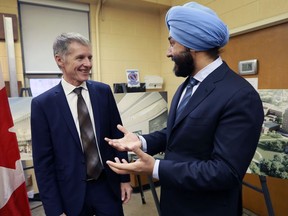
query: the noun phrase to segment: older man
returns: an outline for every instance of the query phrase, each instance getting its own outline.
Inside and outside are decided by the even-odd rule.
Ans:
[[[41,199],[47,216],[120,216],[124,216],[122,203],[128,203],[132,191],[129,175],[118,175],[109,169],[104,161],[118,157],[128,159],[127,152],[119,152],[107,145],[104,140],[104,136],[121,137],[121,133],[116,129],[116,125],[121,123],[120,115],[114,98],[110,88],[107,84],[89,80],[89,74],[92,67],[92,54],[90,40],[77,33],[62,33],[56,37],[53,46],[54,58],[63,75],[60,83],[32,100],[31,109],[31,122],[33,157],[34,166]]]
[[[125,160],[107,161],[108,165],[117,173],[147,173],[160,180],[161,184],[161,216],[173,216],[177,215],[186,216],[222,216],[227,215],[231,216],[242,215],[241,183],[257,146],[263,121],[263,107],[258,94],[252,86],[244,79],[231,70],[219,55],[219,49],[228,42],[229,36],[227,27],[211,9],[194,2],[190,2],[182,6],[171,7],[166,16],[166,23],[170,34],[169,38],[170,46],[167,54],[175,63],[174,72],[176,76],[187,77],[185,81],[180,85],[173,98],[166,128],[139,138],[118,124],[118,129],[124,133],[124,137],[120,139],[112,139],[106,138],[109,144],[120,150],[132,150],[140,157],[135,163],[128,164]],[[160,161],[150,156],[165,150],[165,158]]]

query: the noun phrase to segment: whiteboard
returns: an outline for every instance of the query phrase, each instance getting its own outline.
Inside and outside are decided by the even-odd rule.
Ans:
[[[53,43],[56,37],[57,36],[64,32],[78,32],[89,39],[89,11],[81,11],[81,4],[79,4],[79,10],[64,8],[58,8],[44,5],[37,5],[24,3],[20,3],[20,17],[22,38],[22,42],[24,65],[24,73],[29,74],[57,74],[61,73],[54,59],[53,52]]]

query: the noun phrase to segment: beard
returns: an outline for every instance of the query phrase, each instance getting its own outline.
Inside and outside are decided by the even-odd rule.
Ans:
[[[173,70],[176,76],[179,77],[187,77],[193,74],[195,70],[195,66],[193,58],[189,50],[185,50],[178,55],[174,55],[172,58],[172,59],[175,63]]]

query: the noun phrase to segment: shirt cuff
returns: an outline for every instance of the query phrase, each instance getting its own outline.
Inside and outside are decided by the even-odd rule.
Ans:
[[[153,175],[151,176],[155,179],[158,179],[159,181],[159,168],[160,160],[156,159],[155,162],[153,170]]]
[[[147,152],[147,143],[143,136],[138,135],[139,140],[140,139],[142,147],[141,145],[141,149],[145,152]]]
[[[156,159],[155,162],[153,170],[152,176],[154,179],[158,179],[159,181],[159,174],[158,172],[160,160]],[[147,152],[147,143],[144,137],[139,135],[138,137],[140,140],[142,145],[141,148],[144,152]]]

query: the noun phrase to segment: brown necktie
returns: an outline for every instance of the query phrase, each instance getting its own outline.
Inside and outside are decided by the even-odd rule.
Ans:
[[[96,144],[97,146],[97,141],[95,137],[91,120],[89,114],[88,109],[84,100],[81,93],[82,89],[82,87],[78,87],[80,88],[75,88],[73,91],[77,94],[78,98],[77,103],[77,108],[79,124],[82,143],[86,160],[87,168],[87,178],[90,178],[97,179],[100,175],[103,169],[103,167],[101,163],[98,150]]]

